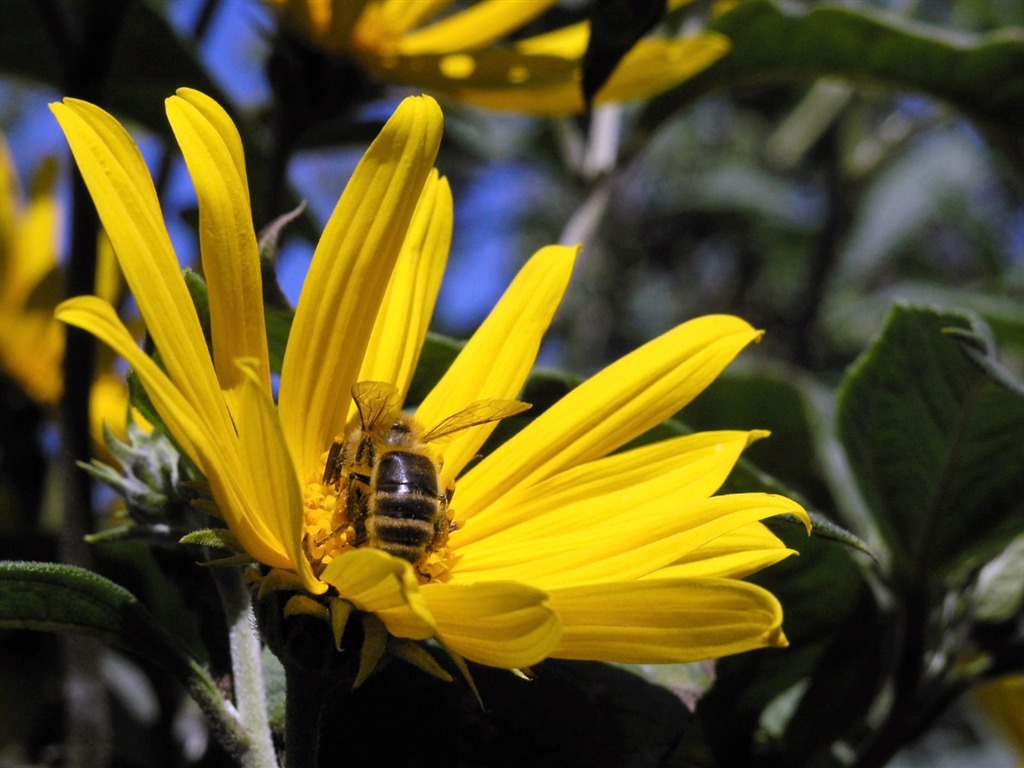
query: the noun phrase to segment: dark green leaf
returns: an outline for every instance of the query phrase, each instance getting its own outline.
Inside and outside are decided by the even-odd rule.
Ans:
[[[2,561],[0,565],[0,627],[7,629],[26,629],[88,635],[160,661],[184,656],[183,650],[167,636],[133,595],[118,585],[95,573],[78,567],[53,563]]]
[[[199,319],[206,341],[208,350],[211,346],[210,305],[208,288],[203,277],[192,269],[187,267],[182,270],[182,275]]]
[[[463,347],[464,343],[435,333],[428,333],[423,346],[416,370],[406,400],[406,404],[416,404],[422,401],[451,365]]]
[[[164,425],[151,401],[141,381],[135,371],[130,369],[127,373],[126,377],[131,405],[139,411],[147,421],[154,425]]]
[[[796,80],[808,81],[826,75],[838,75],[859,83],[923,92],[948,102],[971,116],[1019,127],[1024,89],[1024,31],[1004,30],[985,36],[961,34],[953,37],[948,30],[931,28],[866,9],[824,3],[804,5],[763,0],[745,0],[717,19],[709,28],[730,37],[734,45],[728,55],[681,86],[679,93],[689,100],[715,89]]]
[[[841,338],[842,343],[860,349],[867,345],[877,329],[873,326],[895,301],[919,305],[953,307],[968,310],[982,317],[991,328],[1002,347],[1020,352],[1024,351],[1024,303],[1011,295],[998,295],[971,285],[945,286],[920,280],[901,280],[869,295],[860,297],[843,296],[828,318],[831,333]]]
[[[830,495],[816,463],[812,420],[814,415],[809,394],[797,371],[781,367],[728,372],[712,383],[681,415],[695,429],[706,430],[729,429],[766,429],[772,434],[750,446],[744,455],[748,461],[734,473],[724,490],[730,492],[762,490],[784,492],[778,487],[784,484],[796,489],[818,507],[831,508]],[[750,464],[768,474],[759,479]],[[774,480],[775,488],[769,487],[768,476]]]
[[[606,81],[622,58],[665,14],[665,0],[599,0],[594,4],[591,16],[591,34],[583,62],[583,92],[586,103],[590,103],[594,95]]]
[[[9,629],[30,629],[90,635],[118,645],[130,645],[124,641],[124,612],[139,609],[136,599],[124,589],[92,572],[77,567],[57,564],[3,561],[0,566],[0,626]]]
[[[283,366],[283,361],[292,322],[294,318],[294,309],[266,305],[264,309],[267,334],[269,359],[271,371],[275,373],[280,373]]]
[[[877,525],[894,550],[893,567],[913,582],[943,575],[972,556],[988,556],[1024,530],[1024,451],[1020,451],[1020,438],[1024,431],[1024,398],[987,370],[996,365],[991,351],[980,351],[977,343],[989,334],[980,321],[964,314],[896,306],[880,338],[851,369],[839,393],[838,428],[859,485]],[[970,332],[975,340],[968,353],[956,338]]]
[[[835,654],[850,655],[857,647],[871,635],[876,610],[872,594],[846,548],[829,539],[807,536],[803,527],[772,519],[766,524],[789,547],[800,553],[751,577],[778,597],[784,609],[783,627],[791,644],[787,649],[766,649],[721,659],[716,666],[717,682],[701,701],[696,713],[702,728],[687,733],[677,752],[674,764],[755,765],[755,753],[774,749],[761,727],[764,710],[797,685],[811,691],[818,676],[831,674]],[[874,694],[878,681],[872,670],[851,667],[862,672],[859,676],[850,675],[844,692],[837,691],[829,710],[834,712],[834,728],[864,714],[854,703]],[[783,731],[801,727],[796,718],[787,718],[780,724]],[[851,697],[849,704],[841,698],[844,694]],[[796,764],[783,758],[781,764]]]
[[[226,748],[238,755],[245,751],[248,737],[241,729],[234,711],[227,707],[222,693],[207,673],[189,654],[178,640],[162,628],[140,602],[128,591],[98,574],[79,567],[54,563],[0,561],[0,629],[20,629],[92,636],[154,661],[183,685],[198,703],[211,722],[212,730]]]

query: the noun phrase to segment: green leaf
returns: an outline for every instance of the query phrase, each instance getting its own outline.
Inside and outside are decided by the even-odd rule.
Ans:
[[[269,359],[271,371],[279,374],[282,369],[284,356],[292,322],[294,318],[294,310],[290,308],[265,305],[265,321],[267,333]]]
[[[792,759],[781,745],[770,743],[764,712],[786,696],[797,694],[794,713],[786,720],[770,724],[794,739],[809,717],[799,713],[809,692],[818,689],[818,680],[834,680],[833,700],[823,711],[831,714],[828,733],[841,732],[849,722],[863,716],[863,702],[872,700],[881,676],[874,665],[866,661],[879,645],[873,640],[878,612],[871,592],[847,548],[825,538],[807,536],[803,527],[772,519],[766,525],[798,554],[749,578],[776,594],[784,609],[783,627],[791,645],[785,649],[764,649],[718,660],[715,685],[700,701],[696,714],[702,728],[689,731],[668,764],[735,765],[802,765],[807,763]],[[766,758],[758,764],[754,754],[777,749],[776,763]],[[857,659],[865,664],[836,664],[840,660]],[[842,680],[835,677],[836,668],[847,673]]]
[[[913,583],[939,578],[974,558],[990,556],[1024,529],[1024,456],[1019,440],[1024,431],[1024,397],[991,374],[994,353],[978,346],[990,334],[980,321],[964,314],[896,305],[880,337],[849,371],[838,397],[838,429],[859,486],[878,527],[894,551],[892,567]],[[951,331],[961,337],[967,331],[974,336],[969,355]]]
[[[970,596],[972,603],[972,614],[981,621],[1000,622],[1010,621],[1024,608],[1024,537],[1017,537],[1000,554],[985,565],[979,572],[975,586]]]
[[[802,374],[794,369],[780,366],[760,366],[743,370],[726,372],[710,385],[681,415],[696,430],[729,429],[766,429],[771,433],[767,438],[757,441],[744,452],[747,462],[730,479],[723,491],[728,492],[769,490],[782,491],[768,487],[770,475],[776,486],[788,485],[817,506],[827,509],[831,507],[830,495],[815,460],[813,421],[816,417],[808,389],[802,382]],[[751,463],[768,475],[758,478],[752,468]]]
[[[192,657],[177,639],[164,630],[134,595],[115,583],[91,571],[79,567],[55,563],[12,561],[0,561],[0,629],[16,629],[87,635],[120,647],[154,661],[184,686],[210,720],[213,732],[228,751],[236,755],[243,754],[248,747],[248,735],[241,729],[234,711],[228,707],[220,690],[207,673]]]
[[[948,30],[932,28],[866,9],[829,4],[800,5],[769,0],[748,0],[737,4],[709,27],[731,38],[733,46],[729,54],[681,86],[677,93],[689,101],[715,89],[793,80],[809,81],[825,75],[839,75],[858,83],[900,90],[920,91],[947,101],[970,116],[1016,126],[1024,94],[1024,31],[1003,30],[987,35],[951,34]]]
[[[208,288],[203,277],[191,268],[187,267],[182,269],[182,275],[202,327],[208,350],[212,347],[210,319],[210,305]]]
[[[990,327],[1002,346],[1008,350],[1024,352],[1024,303],[1010,295],[999,295],[989,291],[979,290],[977,286],[944,286],[920,280],[901,280],[867,296],[852,292],[845,292],[831,303],[827,319],[832,334],[838,338],[841,344],[860,349],[868,344],[878,329],[872,325],[875,319],[883,316],[895,301],[918,305],[953,307],[969,311],[981,316]]]
[[[0,566],[0,627],[7,629],[30,629],[89,635],[120,646],[131,646],[124,636],[124,612],[140,608],[134,596],[114,583],[90,571],[73,566],[44,563],[2,561]]]
[[[462,348],[464,343],[442,335],[431,332],[426,337],[409,392],[406,398],[406,405],[417,404],[422,401],[451,365]]]
[[[52,563],[9,561],[0,561],[0,629],[26,629],[92,636],[158,661],[186,656],[186,652],[157,626],[149,613],[130,592],[94,572],[74,566]]]

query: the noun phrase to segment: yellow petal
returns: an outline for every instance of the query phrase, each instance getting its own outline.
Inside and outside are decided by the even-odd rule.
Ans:
[[[220,513],[247,552],[261,562],[271,567],[290,568],[292,560],[285,546],[258,516],[250,514],[244,486],[248,479],[243,477],[234,432],[227,441],[214,432],[196,405],[137,345],[133,337],[123,325],[112,307],[96,297],[80,296],[63,302],[57,309],[56,317],[61,321],[88,331],[123,357],[138,375],[155,407],[177,443],[196,464],[206,477]]]
[[[478,399],[514,399],[520,391],[535,361],[542,339],[565,292],[578,251],[578,247],[550,246],[539,250],[524,266],[488,317],[461,351],[449,369],[416,411],[417,422],[428,429]],[[475,455],[497,424],[493,422],[459,432],[445,447],[441,487],[447,485]]]
[[[284,431],[301,472],[315,466],[321,454],[344,425],[351,400],[350,389],[355,382],[375,318],[422,189],[436,157],[442,130],[442,113],[434,100],[425,96],[405,99],[361,160],[332,214],[315,252],[298,304],[284,359],[280,385],[279,410]]]
[[[380,31],[390,37],[398,37],[429,19],[435,17],[452,4],[452,0],[375,0],[366,10],[359,22],[361,28],[365,21],[370,21],[379,27]]]
[[[198,197],[200,240],[203,271],[209,290],[210,321],[214,361],[221,389],[231,389],[240,383],[241,374],[234,361],[241,358],[253,359],[260,384],[270,393],[269,363],[263,309],[262,281],[257,242],[251,216],[243,150],[237,130],[226,112],[212,99],[197,91],[183,88],[166,101],[167,116],[184,155]]]
[[[1008,746],[1012,746],[1018,757],[1018,766],[1024,761],[1024,676],[1017,674],[992,679],[974,688],[971,692],[971,697],[981,708],[990,723],[1005,740]]]
[[[561,619],[563,628],[561,639],[551,655],[558,658],[611,661],[623,663],[682,663],[716,658],[761,647],[787,645],[781,629],[782,610],[776,598],[761,587],[733,580],[652,579],[638,582],[603,584],[552,590],[550,603]]]
[[[465,510],[480,511],[489,499],[498,498],[517,486],[536,483],[565,469],[605,455],[673,415],[710,384],[741,349],[761,335],[740,318],[714,314],[689,321],[642,346],[584,382],[468,472],[459,485],[460,504]]]
[[[364,548],[345,553],[330,562],[321,575],[321,579],[337,589],[341,597],[350,602],[359,610],[374,614],[387,626],[389,633],[397,637],[423,640],[434,636],[437,629],[430,609],[418,587],[418,581],[409,563],[378,550]]]
[[[485,47],[528,24],[555,4],[558,0],[535,0],[511,3],[506,0],[482,0],[429,26],[403,36],[400,41],[395,52],[404,55],[415,55],[427,53],[449,53],[455,51],[467,51]]]
[[[315,578],[302,546],[303,524],[303,500],[296,471],[283,436],[276,410],[270,392],[265,388],[258,371],[262,364],[250,359],[235,361],[243,377],[233,402],[237,403],[236,419],[240,459],[244,475],[249,481],[246,491],[252,515],[263,521],[288,554],[304,588],[315,595],[326,591],[326,585]]]
[[[703,548],[691,554],[691,558],[680,564],[668,566],[641,578],[671,578],[694,579],[720,578],[741,579],[779,562],[797,553],[784,547],[770,549],[748,549],[725,552],[705,553],[704,557],[698,557]]]
[[[544,33],[526,38],[515,42],[514,48],[517,52],[528,55],[537,55],[556,56],[572,60],[582,60],[587,48],[590,37],[590,21],[582,21]]]
[[[4,243],[9,242],[13,235],[19,214],[20,194],[20,186],[15,166],[7,143],[4,137],[0,133],[0,242]],[[4,248],[0,248],[0,276],[8,277],[11,268],[10,255]]]
[[[371,5],[371,0],[269,0],[281,17],[284,24],[315,42],[329,53],[336,54],[342,52],[348,47],[353,28],[366,6]],[[373,4],[377,4],[378,0],[372,0]]]
[[[98,447],[105,452],[104,425],[120,438],[124,439],[126,435],[125,425],[129,409],[128,389],[123,377],[114,374],[108,371],[103,371],[97,374],[90,389],[89,409],[90,433],[94,442],[94,449]]]
[[[439,639],[452,651],[470,660],[491,666],[509,668],[527,667],[537,663],[549,655],[559,638],[559,619],[546,604],[547,595],[539,590],[513,582],[487,582],[470,585],[430,584],[421,590],[437,622]]]
[[[758,493],[720,496],[685,505],[678,505],[670,492],[661,499],[653,499],[637,506],[628,506],[617,516],[592,517],[584,506],[570,510],[574,529],[566,531],[563,524],[551,535],[526,538],[500,537],[492,547],[488,540],[458,551],[461,557],[453,576],[461,582],[514,578],[544,588],[591,582],[639,578],[673,563],[722,535],[768,517],[786,513],[806,515],[800,506],[785,497]]]
[[[742,452],[751,442],[766,436],[766,432],[715,431],[681,436],[591,461],[557,474],[536,485],[521,485],[493,500],[480,512],[463,506],[460,491],[455,495],[453,510],[461,526],[450,538],[449,544],[459,551],[483,539],[486,547],[496,535],[530,536],[538,533],[561,518],[565,526],[572,526],[574,504],[597,518],[620,515],[621,511],[648,500],[660,498],[671,489],[679,504],[706,498],[716,492],[728,476]],[[543,515],[555,518],[536,527],[532,523]]]
[[[15,169],[0,136],[0,368],[37,402],[45,406],[57,404],[63,390],[62,362],[64,351],[64,328],[53,320],[52,313],[64,290],[57,262],[58,241],[61,230],[61,204],[54,192],[57,170],[55,161],[47,160],[35,172],[28,204],[22,207]]]
[[[18,301],[33,304],[39,304],[38,290],[57,267],[58,243],[62,229],[63,213],[62,206],[55,190],[57,175],[56,163],[50,158],[39,166],[34,175],[28,204],[18,217],[16,226],[9,234],[9,239],[0,241],[0,250],[5,252],[2,258],[5,262],[4,285],[0,289],[0,296],[9,301],[13,298]],[[58,280],[54,286],[56,294],[46,309],[50,310],[60,298],[60,285]],[[16,194],[17,187],[16,178],[11,176],[11,195]]]
[[[516,112],[541,116],[577,114],[585,108],[580,87],[581,70],[579,62],[555,56],[525,55],[512,50],[489,49],[480,51],[364,59],[363,64],[381,79],[436,93],[458,101],[497,111]]]
[[[653,97],[675,86],[707,68],[729,52],[730,46],[729,38],[713,33],[706,33],[692,37],[677,39],[652,38],[639,41],[621,60],[609,78],[594,96],[594,104],[621,102]]]
[[[114,118],[96,106],[79,100],[65,99],[63,103],[52,104],[51,109],[62,127],[139,308],[171,378],[221,441],[231,439],[233,432],[195,310],[180,273],[180,269],[165,226],[154,186],[144,161],[132,139]]]
[[[447,180],[439,177],[436,170],[431,172],[418,205],[383,299],[358,376],[358,381],[382,381],[396,385],[403,401],[408,390],[431,319],[447,260],[452,234],[453,210],[451,192]],[[355,416],[354,405],[348,420]]]
[[[97,250],[97,262],[95,286],[94,294],[105,300],[113,306],[119,306],[126,289],[125,281],[109,238],[102,229],[98,237]]]

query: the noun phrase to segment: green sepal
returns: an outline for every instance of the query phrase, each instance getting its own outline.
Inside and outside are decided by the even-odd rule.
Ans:
[[[362,614],[363,641],[360,650],[358,673],[352,685],[353,690],[360,687],[370,676],[377,667],[384,655],[388,640],[388,633],[383,623],[374,614]]]
[[[387,650],[389,655],[402,660],[423,672],[445,682],[452,682],[453,678],[421,644],[410,640],[392,637],[388,639]]]
[[[818,512],[812,510],[808,510],[812,526],[810,533],[815,537],[840,543],[849,548],[863,553],[876,562],[880,561],[877,554],[859,537]],[[789,514],[772,519],[769,523],[776,521],[780,524],[791,523],[803,528],[804,522]]]
[[[178,543],[184,545],[188,544],[227,550],[234,552],[243,552],[244,550],[234,535],[229,529],[217,528],[212,528],[193,531],[181,537]]]

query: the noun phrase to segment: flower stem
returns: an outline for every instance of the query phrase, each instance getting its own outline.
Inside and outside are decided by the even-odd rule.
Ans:
[[[319,721],[325,695],[332,685],[323,674],[302,667],[294,662],[285,662],[286,682],[285,753],[285,768],[312,768],[317,765],[317,758],[319,739]]]
[[[249,736],[248,750],[238,757],[243,768],[277,768],[278,764],[274,748],[266,706],[266,692],[262,673],[261,648],[249,592],[237,570],[214,569],[214,576],[228,626],[234,693],[241,725]]]

